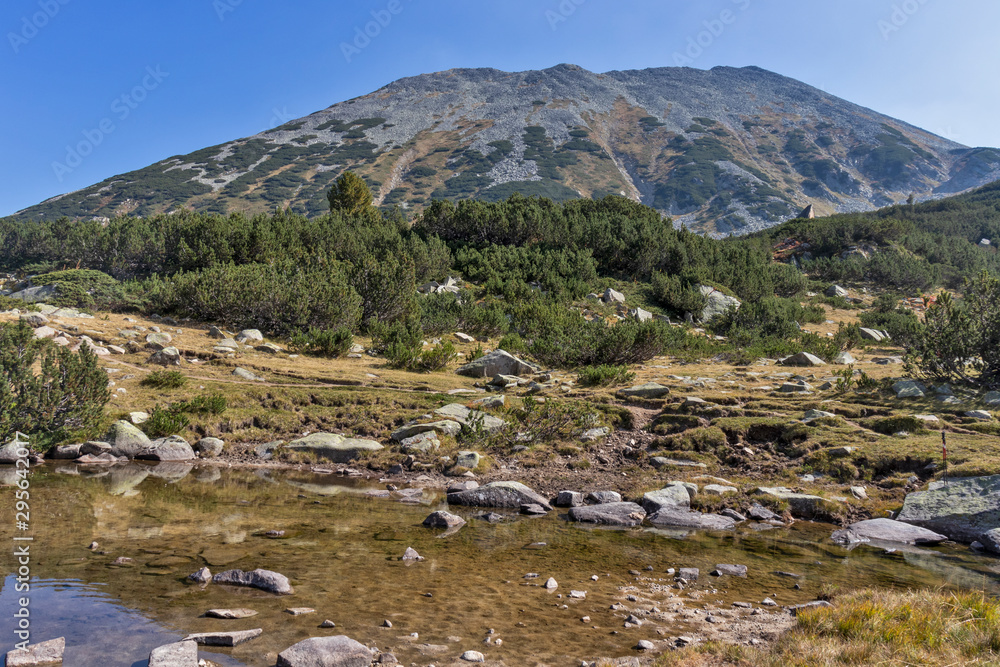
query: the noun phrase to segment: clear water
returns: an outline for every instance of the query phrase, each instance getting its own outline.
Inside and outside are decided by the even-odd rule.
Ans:
[[[151,649],[194,632],[264,628],[262,637],[232,649],[205,648],[202,655],[223,665],[273,666],[278,652],[307,637],[340,633],[395,654],[402,664],[448,664],[470,648],[509,665],[571,665],[585,659],[630,655],[637,639],[657,639],[654,624],[619,634],[624,613],[609,609],[635,580],[629,569],[671,584],[666,568],[700,567],[704,575],[719,562],[748,565],[748,579],[702,580],[702,588],[726,585],[711,596],[712,601],[756,603],[769,595],[784,605],[814,600],[825,586],[956,587],[1000,592],[997,562],[960,548],[886,550],[868,546],[849,551],[829,543],[830,526],[800,523],[789,529],[764,530],[748,525],[727,533],[688,534],[650,529],[596,529],[566,522],[561,513],[494,524],[473,518],[484,510],[451,508],[470,522],[449,536],[420,525],[430,511],[446,508],[443,495],[425,491],[414,504],[367,495],[383,487],[315,474],[133,464],[83,473],[72,465],[36,470],[31,481],[32,527],[32,641],[66,636],[65,667],[142,667]],[[190,584],[185,577],[204,565],[216,572],[231,568],[276,570],[290,577],[296,594],[279,597],[251,589]],[[0,647],[13,643],[11,616],[19,598],[8,575],[0,594]],[[13,489],[0,487],[0,539],[10,544],[14,534]],[[250,607],[259,615],[238,621],[204,618],[208,608]],[[398,560],[407,547],[413,547],[427,560],[410,564]],[[2,573],[15,571],[10,548],[0,553]],[[290,607],[313,607],[317,613],[294,617],[284,611]],[[489,628],[504,641],[502,647],[482,644]],[[553,593],[539,587],[550,575],[560,583]],[[567,600],[570,589],[587,591],[586,600]],[[134,560],[134,565],[112,565],[120,555]],[[802,574],[798,580],[777,575],[777,570]],[[325,618],[337,623],[333,630],[318,627]],[[271,530],[286,531],[281,539],[266,536]]]

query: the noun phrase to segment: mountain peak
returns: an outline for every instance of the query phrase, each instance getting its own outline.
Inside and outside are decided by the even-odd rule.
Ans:
[[[623,195],[656,208],[689,227],[707,232],[740,233],[778,224],[812,204],[817,214],[866,210],[914,197],[927,198],[975,187],[1000,176],[1000,153],[991,149],[973,150],[760,67],[715,67],[710,70],[670,67],[593,73],[577,65],[562,63],[540,70],[509,72],[491,68],[459,68],[398,79],[375,91],[255,135],[166,160],[20,212],[29,217],[145,215],[184,207],[221,213],[287,207],[312,215],[326,211],[325,191],[346,168],[366,178],[380,205],[399,205],[417,212],[433,198],[496,200],[517,192],[557,199]]]

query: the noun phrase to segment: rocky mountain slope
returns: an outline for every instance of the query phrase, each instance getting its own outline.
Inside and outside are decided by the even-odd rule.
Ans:
[[[314,216],[327,210],[325,193],[341,171],[351,168],[368,180],[380,205],[400,205],[413,213],[434,198],[502,199],[515,192],[561,199],[622,194],[651,206],[701,232],[744,233],[775,225],[812,204],[817,214],[868,210],[914,197],[920,199],[960,192],[1000,178],[1000,150],[969,148],[833,96],[795,80],[757,68],[661,68],[596,74],[570,64],[543,70],[512,73],[491,69],[459,69],[401,79],[365,96],[342,102],[264,133],[174,157],[26,209],[17,215],[34,218],[146,215],[187,207],[208,212],[257,211],[285,207]]]

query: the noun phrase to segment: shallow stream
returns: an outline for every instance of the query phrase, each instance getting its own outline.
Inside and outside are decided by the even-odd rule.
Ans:
[[[263,636],[232,649],[204,648],[202,655],[222,665],[271,666],[281,650],[311,635],[342,634],[392,653],[405,665],[451,664],[464,650],[477,650],[508,665],[580,665],[580,660],[633,655],[636,642],[698,631],[690,625],[623,627],[628,611],[610,609],[638,585],[668,604],[671,594],[691,596],[688,607],[710,604],[724,610],[739,600],[757,605],[767,596],[785,606],[813,600],[825,590],[873,586],[908,588],[965,587],[1000,593],[999,563],[960,547],[888,549],[867,545],[848,551],[829,542],[831,526],[800,522],[787,529],[745,523],[734,531],[705,534],[647,529],[596,529],[567,522],[562,511],[535,519],[513,515],[496,525],[475,517],[489,510],[449,508],[469,521],[452,535],[420,525],[432,510],[447,508],[443,493],[428,490],[405,498],[372,481],[361,483],[338,476],[286,471],[197,468],[181,464],[127,465],[88,470],[66,464],[37,468],[31,477],[31,641],[66,636],[65,667],[143,667],[151,649],[190,633],[264,628]],[[204,565],[213,570],[265,568],[288,575],[296,591],[292,596],[277,596],[251,589],[189,583],[185,577]],[[0,588],[0,647],[13,644],[11,618],[19,597],[10,574]],[[13,488],[0,488],[0,538],[9,545],[14,534]],[[681,594],[666,569],[700,567],[700,581]],[[259,614],[239,621],[205,618],[206,609],[253,608]],[[743,564],[749,567],[748,579],[708,576],[717,563]],[[3,573],[16,571],[11,549],[3,548],[0,561]],[[399,559],[410,546],[427,560],[410,563]],[[316,613],[294,616],[284,611],[290,607],[312,607]],[[560,584],[553,592],[541,587],[549,576]],[[586,599],[568,599],[569,590],[586,591]],[[487,636],[502,639],[502,646],[482,643]],[[132,563],[113,565],[118,557],[132,558]],[[318,628],[328,618],[336,628]]]

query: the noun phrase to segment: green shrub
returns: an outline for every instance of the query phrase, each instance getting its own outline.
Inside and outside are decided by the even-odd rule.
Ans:
[[[291,341],[292,348],[302,353],[314,356],[333,358],[343,356],[349,352],[353,344],[353,335],[349,329],[341,328],[336,330],[311,327],[304,332],[293,334]]]
[[[150,414],[150,418],[139,427],[149,438],[159,438],[177,434],[186,429],[190,422],[189,418],[182,412],[169,408],[162,408],[156,405]]]
[[[50,340],[35,340],[32,329],[24,321],[13,324],[0,324],[0,442],[5,442],[19,432],[31,436],[31,446],[37,449],[61,438],[70,430],[88,428],[97,424],[110,397],[107,375],[88,346],[82,346],[77,354],[56,346]]]
[[[187,377],[179,371],[163,370],[159,370],[150,373],[139,382],[143,386],[161,389],[174,389],[179,388],[185,385],[187,381]]]
[[[601,365],[581,368],[578,372],[580,383],[584,386],[597,386],[620,385],[631,382],[635,377],[635,373],[630,371],[627,365]]]

